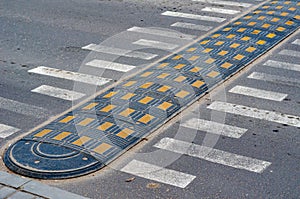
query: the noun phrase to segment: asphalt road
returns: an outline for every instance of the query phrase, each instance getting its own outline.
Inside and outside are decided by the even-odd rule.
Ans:
[[[278,115],[282,113],[289,114],[283,120],[291,120],[293,116],[300,117],[299,43],[300,36],[299,30],[270,52],[225,83],[183,112],[181,118],[176,118],[158,132],[143,141],[104,169],[89,175],[75,179],[43,182],[90,198],[293,198],[299,198],[299,153],[299,125],[286,125],[268,118],[264,110]],[[260,1],[239,1],[244,4],[227,6],[197,2],[189,0],[179,1],[95,1],[70,0],[58,1],[10,1],[2,0],[0,4],[0,40],[1,44],[0,51],[0,145],[2,149],[32,128],[66,110],[96,91],[112,84],[124,76],[132,74],[158,59],[191,42],[193,34],[197,38],[223,25],[244,12],[254,8]],[[103,70],[86,64],[95,58],[135,66],[134,70],[127,71]],[[139,58],[110,53],[97,47],[92,52],[90,44],[99,44],[103,46],[121,49],[144,53],[138,54]],[[82,75],[68,75],[69,71],[100,78],[109,78],[109,83],[95,85],[96,80],[89,84],[82,83]],[[182,151],[165,143],[180,140],[194,143],[196,149],[192,152],[186,149]],[[196,130],[191,127],[194,122],[186,123],[192,118],[217,122],[209,125],[208,129],[200,129]],[[148,164],[162,167],[162,173],[152,175],[136,174],[139,165],[143,170],[152,169]],[[210,21],[179,17],[172,17],[177,12],[213,17]],[[39,66],[59,69],[55,77],[36,73]],[[212,157],[196,152],[199,145],[219,150]],[[150,46],[133,43],[142,40],[148,40],[167,43],[168,49],[159,49],[159,43]],[[217,123],[223,123],[231,126],[233,134],[219,135]],[[228,14],[203,11],[206,6],[220,9]],[[150,29],[151,35],[136,27],[154,27],[160,31],[153,33],[154,28]],[[74,92],[75,100],[66,100],[67,92]],[[49,88],[44,93],[38,88],[43,85]],[[79,84],[65,78],[68,77],[75,78]],[[185,187],[180,187],[183,180],[187,183]],[[48,96],[55,91],[59,93],[54,96]],[[221,101],[226,103],[220,111]],[[233,103],[233,109],[227,110],[229,105]],[[57,89],[65,89],[62,95]],[[250,97],[249,93],[260,93]],[[261,93],[262,90],[274,93]],[[253,112],[249,107],[256,108]],[[253,91],[248,88],[260,90]]]

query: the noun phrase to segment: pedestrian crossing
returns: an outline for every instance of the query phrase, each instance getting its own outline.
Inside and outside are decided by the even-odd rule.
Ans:
[[[191,0],[195,2],[207,3],[217,5],[226,6],[230,6],[243,7],[247,8],[252,6],[252,4],[246,3],[237,2],[233,1],[229,1],[225,0],[227,1],[219,0]]]
[[[220,23],[225,21],[226,19],[227,18],[219,17],[214,17],[206,15],[200,15],[187,13],[179,12],[167,11],[163,13],[160,15],[171,17],[176,17],[180,18],[191,19],[203,21],[213,22]]]
[[[4,124],[0,124],[0,138],[6,138],[15,133],[19,131],[20,129],[10,126]]]
[[[202,11],[209,12],[224,14],[230,15],[234,15],[240,13],[240,11],[236,10],[225,9],[213,7],[206,7],[202,9]]]

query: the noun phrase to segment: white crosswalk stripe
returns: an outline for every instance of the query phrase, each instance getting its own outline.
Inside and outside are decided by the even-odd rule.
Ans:
[[[85,96],[85,94],[69,90],[65,89],[63,89],[46,85],[42,85],[32,90],[31,91],[35,93],[39,93],[40,94],[49,96],[62,99],[65,100],[71,101],[73,100],[77,100]]]
[[[123,64],[107,61],[95,59],[96,60],[89,61],[91,62],[86,63],[86,65],[98,68],[114,70],[114,71],[127,72],[137,67],[135,66],[124,64]]]
[[[260,160],[231,153],[216,149],[187,142],[178,140],[171,138],[164,138],[154,145],[157,148],[166,150],[177,153],[182,154],[206,160],[211,162],[228,166],[235,168],[247,170],[252,172],[261,173],[272,163],[266,161]]]
[[[281,55],[283,55],[296,57],[300,57],[300,52],[299,51],[289,50],[283,50],[278,53]]]
[[[84,49],[102,53],[110,54],[127,57],[133,58],[137,58],[146,60],[150,60],[158,56],[159,55],[148,53],[135,51],[123,49],[112,47],[100,45],[92,44],[90,44],[81,48]]]
[[[296,39],[296,40],[292,42],[292,44],[299,45],[300,45],[300,39]]]
[[[273,75],[264,73],[254,72],[247,77],[247,78],[259,80],[272,82],[277,83],[283,84],[291,86],[296,86],[300,87],[300,79],[293,78],[289,78],[281,76]]]
[[[177,22],[171,25],[173,27],[177,27],[189,29],[203,31],[208,31],[212,29],[214,27],[210,26],[199,25],[191,23],[179,22]]]
[[[243,7],[251,7],[252,5],[253,4],[245,3],[238,2],[223,0],[192,0],[196,2],[206,3],[218,5],[230,6]]]
[[[193,119],[190,119],[181,124],[181,126],[188,128],[194,129],[207,132],[209,133],[221,135],[234,138],[239,138],[248,130],[246,129],[237,127],[219,123],[211,121],[195,118],[191,118]]]
[[[169,43],[161,42],[152,40],[140,39],[140,40],[133,42],[133,44],[145,46],[153,48],[168,50],[172,50],[180,46],[177,46],[179,45]]]
[[[20,129],[10,126],[4,124],[0,124],[0,138],[6,138],[11,135],[19,131]]]
[[[290,125],[291,126],[300,127],[300,118],[297,116],[285,114],[282,113],[265,110],[245,106],[236,104],[229,103],[225,102],[215,101],[210,105],[206,108],[210,109],[238,115],[264,120],[277,123]]]
[[[234,87],[228,92],[233,93],[248,96],[264,99],[276,101],[281,101],[285,99],[288,95],[286,94],[275,92],[268,91],[254,88],[242,86],[240,86],[239,85]]]
[[[195,38],[197,36],[191,35],[189,35],[177,32],[173,32],[169,30],[168,31],[164,30],[157,29],[151,28],[135,27],[133,27],[126,30],[129,31],[141,33],[150,34],[160,36],[173,38],[180,39],[191,40]]]
[[[121,169],[121,171],[127,173],[151,180],[157,181],[158,182],[167,184],[182,188],[184,188],[190,184],[190,183],[197,177],[192,175],[168,169],[151,164],[135,160],[130,161],[126,166]]]
[[[220,23],[226,20],[225,18],[217,17],[206,16],[193,14],[178,12],[167,11],[163,13],[162,14],[162,15],[167,16],[174,17],[185,18],[199,20],[205,21],[216,22]]]
[[[278,68],[287,70],[291,70],[300,72],[300,65],[296,64],[289,63],[285,62],[276,61],[272,60],[268,60],[268,61],[263,64],[263,65],[268,66],[275,68]]]
[[[202,9],[202,11],[211,12],[225,14],[232,15],[240,13],[240,11],[236,10],[225,9],[221,8],[210,7],[206,7]]]
[[[95,85],[101,86],[111,81],[111,79],[104,78],[91,75],[84,74],[75,72],[67,71],[59,69],[51,68],[43,66],[39,66],[39,67],[30,70],[27,72],[31,73],[49,76],[57,78],[59,78],[74,81],[90,84]]]

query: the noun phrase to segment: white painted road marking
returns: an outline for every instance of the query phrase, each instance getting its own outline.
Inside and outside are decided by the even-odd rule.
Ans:
[[[285,99],[288,95],[286,94],[275,92],[269,91],[253,88],[242,86],[238,86],[240,85],[236,86],[230,90],[229,91],[229,92],[242,95],[254,97],[264,99],[276,101],[281,101]]]
[[[243,3],[231,1],[215,0],[192,0],[196,2],[206,3],[218,5],[230,6],[245,7],[250,7],[253,5],[248,3]]]
[[[141,33],[150,34],[160,36],[174,38],[178,39],[182,39],[191,40],[195,38],[197,36],[191,35],[189,35],[177,32],[174,32],[163,30],[151,28],[135,27],[133,27],[126,30],[129,31]]]
[[[159,49],[172,50],[178,47],[178,45],[174,44],[173,44],[162,42],[152,40],[140,39],[140,40],[133,42],[133,44],[145,46]]]
[[[5,99],[7,98],[0,97],[0,108],[17,113],[25,115],[32,116],[38,118],[42,117],[46,117],[49,113],[46,109],[32,105],[27,104],[16,101],[9,99]]]
[[[127,72],[137,67],[135,67],[135,66],[123,64],[107,61],[95,59],[96,60],[89,61],[91,62],[86,63],[86,65],[98,68],[114,70],[114,71]]]
[[[292,56],[296,57],[300,57],[300,52],[299,51],[287,50],[283,50],[278,53],[281,55]]]
[[[89,50],[102,53],[111,54],[133,58],[137,58],[146,60],[150,60],[158,56],[155,54],[147,53],[143,52],[139,52],[130,50],[123,49],[112,47],[105,46],[93,44],[90,44],[81,48],[84,49]]]
[[[264,73],[252,72],[247,78],[271,82],[284,84],[292,86],[296,86],[300,87],[300,79],[293,78],[289,78],[281,76],[273,75]]]
[[[2,124],[0,124],[0,138],[5,138],[19,131],[20,129],[6,125]]]
[[[235,168],[247,170],[252,172],[261,173],[272,163],[260,160],[231,153],[208,147],[198,145],[191,143],[173,139],[174,138],[164,138],[161,140],[157,144],[153,145],[158,148],[181,154],[183,154],[202,159],[212,162],[228,166]]]
[[[300,45],[300,39],[296,39],[296,40],[292,42],[292,44],[299,45]]]
[[[206,108],[210,109],[238,115],[264,120],[277,123],[286,124],[291,126],[300,127],[300,117],[292,115],[284,114],[282,113],[265,110],[244,106],[243,105],[233,104],[225,102],[215,101],[210,105]]]
[[[53,97],[71,101],[73,100],[77,100],[85,96],[85,94],[69,90],[59,88],[46,85],[42,85],[42,86],[36,88],[32,90],[32,92],[41,94]]]
[[[263,64],[263,65],[270,66],[270,67],[283,69],[296,71],[300,72],[300,65],[296,64],[289,63],[277,61],[272,60],[268,60],[268,61]]]
[[[173,24],[170,26],[175,27],[185,28],[189,29],[203,31],[208,31],[212,29],[214,27],[209,26],[199,25],[191,23],[177,22]]]
[[[236,10],[225,9],[212,7],[206,7],[202,9],[202,11],[211,12],[217,13],[226,14],[232,15],[240,13],[240,11]]]
[[[59,69],[52,68],[41,66],[38,67],[33,69],[32,69],[27,72],[32,73],[43,75],[59,78],[70,80],[84,83],[96,85],[100,86],[105,84],[111,81],[111,79],[104,78],[91,75],[84,74],[75,72],[67,71]]]
[[[207,21],[216,22],[220,23],[226,20],[225,18],[216,17],[206,16],[192,14],[179,12],[177,12],[167,11],[161,14],[165,16],[176,17],[185,18],[199,20]]]
[[[180,125],[187,128],[189,128],[207,132],[210,133],[221,135],[234,138],[239,138],[248,130],[246,129],[237,127],[219,123],[211,121],[199,119],[197,118],[192,118]]]
[[[182,188],[184,188],[192,182],[192,181],[197,177],[192,175],[168,169],[154,165],[136,160],[133,160],[126,165],[126,166],[121,169],[121,171],[127,173],[151,180],[171,185]]]

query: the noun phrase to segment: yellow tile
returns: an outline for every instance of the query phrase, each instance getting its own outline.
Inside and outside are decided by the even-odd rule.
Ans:
[[[102,154],[109,150],[111,147],[112,149],[112,146],[106,143],[103,143],[101,144],[97,147],[93,149],[93,151],[99,154]]]
[[[274,18],[270,21],[275,22],[277,22],[281,19],[277,18]]]
[[[288,21],[284,24],[289,25],[293,25],[295,23],[292,21]]]
[[[241,60],[246,56],[244,56],[240,54],[239,54],[235,56],[234,59]]]
[[[142,99],[138,101],[143,104],[147,104],[153,100],[154,98],[146,96],[147,97],[145,97]]]
[[[90,103],[90,104],[82,108],[84,110],[89,110],[93,108],[99,104],[97,103]]]
[[[176,96],[182,98],[184,98],[190,94],[189,92],[182,90],[175,95]]]
[[[235,22],[234,25],[238,25],[242,24],[242,22]]]
[[[178,55],[172,58],[173,60],[177,60],[183,57],[182,55]]]
[[[212,51],[214,49],[210,48],[207,48],[202,51],[204,53],[208,53]]]
[[[181,82],[185,80],[187,78],[183,76],[178,76],[178,77],[174,79],[174,81],[179,82]]]
[[[220,34],[215,34],[210,37],[215,38],[217,38],[222,35]]]
[[[153,84],[153,82],[148,82],[139,87],[142,88],[146,89],[152,86]]]
[[[114,105],[107,105],[107,106],[101,109],[100,111],[103,112],[108,112],[112,110],[117,106]]]
[[[251,22],[246,25],[251,26],[257,25],[256,24],[257,22]]]
[[[276,30],[281,32],[285,30],[285,28],[283,27],[278,27]]]
[[[169,63],[163,63],[159,65],[158,68],[163,68],[169,65]]]
[[[135,84],[137,82],[135,81],[130,81],[128,82],[122,86],[126,87],[129,87]]]
[[[163,86],[156,90],[160,92],[165,92],[169,90],[171,87],[169,86],[164,86],[166,85]]]
[[[282,6],[277,6],[274,8],[278,9],[282,9],[284,7]]]
[[[122,111],[119,115],[126,117],[127,117],[136,111],[133,109],[127,108],[126,110]]]
[[[133,134],[134,131],[130,129],[126,128],[122,130],[122,131],[117,134],[116,135],[124,139],[128,137],[129,135]]]
[[[266,23],[262,25],[262,27],[267,29],[268,28],[272,25]]]
[[[261,10],[260,10],[253,11],[254,14],[258,14],[262,12]]]
[[[198,59],[200,57],[198,56],[191,56],[193,57],[189,58],[190,61],[194,61]]]
[[[138,121],[145,124],[149,123],[150,121],[154,119],[154,116],[147,114],[146,115],[139,119]]]
[[[162,79],[163,79],[169,76],[171,74],[167,73],[163,73],[158,76],[157,77],[157,78]]]
[[[203,81],[200,81],[199,80],[195,81],[192,85],[194,87],[200,88],[201,86],[205,84]]]
[[[223,50],[217,54],[223,56],[229,53],[227,52],[229,51],[226,51]]]
[[[224,44],[224,41],[219,41],[214,44],[214,45],[219,46]]]
[[[263,45],[267,42],[263,40],[260,40],[256,42],[256,44]]]
[[[105,131],[114,125],[112,124],[114,123],[106,122],[104,123],[97,128],[98,130]]]
[[[196,73],[200,71],[201,70],[203,69],[199,67],[195,67],[191,69],[190,72]]]
[[[209,42],[211,41],[209,40],[206,40],[202,41],[199,43],[204,45],[208,43]]]
[[[256,35],[260,33],[262,31],[258,30],[255,30],[251,32],[251,34],[255,34]]]
[[[63,119],[58,122],[62,123],[67,123],[75,118],[74,116],[68,116]]]
[[[246,36],[240,39],[244,41],[248,41],[252,38],[250,37]]]
[[[173,68],[178,69],[180,69],[184,67],[185,66],[187,65],[184,64],[179,64]]]
[[[276,35],[277,34],[271,33],[270,33],[265,37],[270,38],[274,38]]]
[[[210,58],[206,60],[205,63],[212,64],[215,60],[216,59]]]
[[[82,136],[82,137],[71,143],[78,146],[82,146],[83,145],[90,140],[92,139],[86,136]]]
[[[50,133],[51,132],[53,131],[49,129],[44,129],[38,133],[33,136],[36,137],[42,137]]]
[[[287,10],[294,11],[297,9],[293,7],[292,7]]]
[[[164,103],[160,104],[157,108],[164,110],[166,110],[172,106],[174,104],[172,104],[168,102],[162,102]]]
[[[152,72],[146,72],[142,74],[141,77],[147,77],[151,75],[152,74],[154,73]]]
[[[233,65],[232,64],[228,62],[225,63],[220,66],[223,68],[229,69],[227,68],[229,68]]]
[[[245,28],[240,28],[236,31],[239,32],[243,32],[247,29]]]
[[[279,2],[277,1],[272,1],[271,4],[275,4]]]
[[[253,47],[249,47],[245,50],[248,52],[250,52],[250,53],[255,51],[257,49]]]
[[[252,16],[245,16],[244,19],[248,19],[252,18]]]
[[[234,34],[231,34],[226,37],[227,38],[232,39],[233,38],[237,35]]]
[[[240,44],[236,43],[232,43],[234,44],[230,45],[230,48],[236,48],[240,46]]]
[[[226,28],[225,28],[222,30],[226,32],[231,30],[233,28],[228,27]]]
[[[220,73],[216,71],[212,71],[206,75],[209,76],[207,77],[213,78],[217,77]]]
[[[284,16],[286,16],[290,14],[287,12],[283,12],[279,15]]]
[[[118,92],[111,92],[107,94],[103,97],[106,98],[110,98],[116,94]]]
[[[259,20],[263,20],[267,17],[265,16],[261,16],[257,18]]]
[[[196,50],[198,48],[190,48],[186,51],[188,52],[192,52]]]
[[[285,1],[284,4],[290,4],[292,2],[290,1]]]
[[[65,138],[71,134],[70,132],[63,132],[53,138],[52,139],[59,141],[63,140]]]
[[[267,9],[271,6],[264,6],[261,8],[266,9]]]
[[[275,13],[275,11],[268,11],[267,14],[271,15]]]
[[[130,93],[128,93],[125,95],[120,99],[127,100],[128,100],[135,96],[137,94]]]
[[[294,19],[300,20],[300,15],[297,15],[293,17],[296,18]]]
[[[91,118],[87,118],[85,119],[78,124],[78,125],[83,126],[85,126],[89,124],[95,120],[96,119]]]
[[[298,5],[299,6],[300,6],[300,2],[296,4]]]

